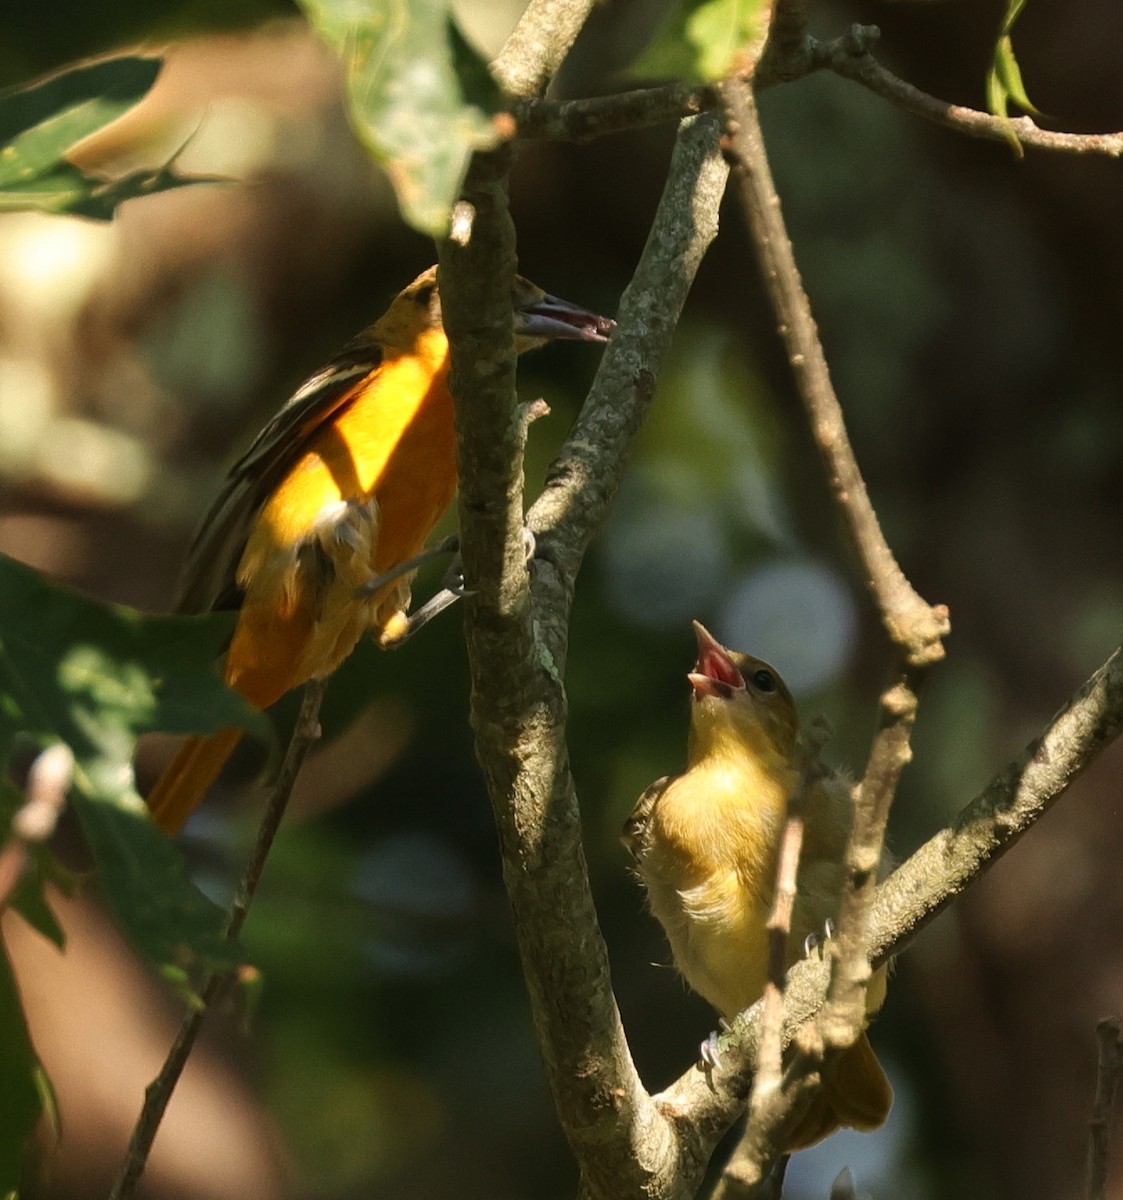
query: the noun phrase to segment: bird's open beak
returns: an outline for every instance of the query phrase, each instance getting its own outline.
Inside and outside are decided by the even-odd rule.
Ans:
[[[695,670],[687,675],[696,700],[706,696],[717,696],[727,700],[735,691],[742,691],[746,687],[744,678],[727,651],[700,622],[694,620],[693,624],[698,646],[698,658]]]
[[[615,327],[615,321],[543,292],[535,299],[515,309],[515,333],[521,337],[546,340],[578,340],[605,343]]]

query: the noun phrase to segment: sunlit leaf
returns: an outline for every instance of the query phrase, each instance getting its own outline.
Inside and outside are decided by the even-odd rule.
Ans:
[[[672,77],[695,83],[711,82],[722,78],[733,66],[737,54],[752,41],[758,32],[762,6],[761,0],[679,0],[644,52],[630,70],[631,74],[648,78]]]
[[[144,955],[165,973],[199,965],[234,964],[238,953],[222,939],[223,913],[191,884],[177,850],[149,820],[134,783],[132,760],[138,735],[149,730],[207,733],[229,725],[241,725],[268,739],[268,722],[222,682],[216,665],[233,625],[229,613],[204,617],[149,617],[124,607],[103,605],[51,584],[26,567],[0,556],[0,750],[7,748],[1,769],[18,738],[34,749],[63,741],[74,753],[73,802],[93,852],[98,878],[121,926]],[[33,859],[41,870],[27,873],[37,889],[22,896],[21,907],[39,928],[50,928],[41,887],[48,865]]]
[[[494,147],[501,138],[493,119],[500,98],[483,61],[454,26],[447,0],[386,0],[372,4],[351,0],[299,0],[316,31],[338,51],[344,63],[352,121],[360,137],[391,178],[405,219],[419,230],[437,237],[445,232],[472,153]]]
[[[1023,110],[1034,115],[1040,115],[1039,111],[1028,98],[1012,43],[1012,28],[1028,0],[1009,0],[995,47],[992,62],[986,81],[986,99],[988,110],[1004,121],[1007,138],[1020,158],[1024,152],[1009,117],[1008,106],[1011,101]]]

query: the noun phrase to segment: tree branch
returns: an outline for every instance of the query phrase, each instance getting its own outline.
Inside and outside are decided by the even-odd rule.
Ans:
[[[925,844],[878,888],[871,923],[870,955],[878,964],[898,952],[933,918],[1050,809],[1051,805],[1123,730],[1123,646],[1070,698],[1039,738],[1035,739],[960,813],[956,821]]]
[[[895,75],[875,59],[869,51],[880,35],[878,27],[855,25],[845,35],[830,42],[817,44],[813,51],[814,67],[827,69],[872,91],[902,109],[956,132],[972,137],[1009,143],[1012,132],[1024,147],[1063,153],[1100,155],[1115,158],[1123,156],[1123,133],[1084,134],[1057,132],[1042,129],[1028,116],[1007,118],[950,103],[923,92]]]
[[[933,97],[896,76],[869,53],[881,34],[877,27],[854,25],[842,36],[824,42],[807,37],[790,40],[771,39],[753,76],[757,93],[782,82],[792,82],[823,69],[870,90],[905,111],[965,136],[1009,144],[1012,133],[1023,146],[1044,151],[1115,158],[1123,156],[1123,131],[1094,134],[1057,132],[1040,128],[1029,116],[1006,118]],[[680,119],[718,106],[717,88],[670,84],[579,100],[555,102],[535,97],[512,102],[511,110],[518,123],[518,136],[582,142],[606,135]]]
[[[592,391],[531,515],[550,559],[536,568],[530,608],[520,539],[522,439],[508,367],[510,324],[510,291],[492,294],[496,260],[506,269],[513,241],[497,168],[474,164],[466,194],[476,213],[471,241],[441,246],[442,302],[453,351],[453,389],[459,413],[462,549],[468,583],[479,591],[465,606],[466,633],[473,680],[472,718],[477,747],[499,828],[505,877],[542,1053],[559,1115],[593,1195],[605,1195],[630,1183],[637,1191],[660,1179],[661,1195],[679,1195],[673,1130],[659,1114],[634,1071],[616,1006],[584,863],[579,814],[564,735],[567,705],[563,684],[570,588],[583,554],[619,483],[629,443],[644,414],[679,311],[704,249],[716,232],[716,213],[726,172],[716,149],[716,126],[712,119],[683,127],[659,213]]]
[[[517,122],[519,137],[578,142],[587,142],[608,134],[623,132],[684,119],[716,107],[717,93],[713,87],[673,83],[664,86],[636,89],[604,96],[557,102],[535,98],[513,100],[510,109]]]
[[[159,1073],[146,1090],[142,1109],[132,1133],[124,1162],[110,1195],[110,1200],[127,1200],[134,1195],[168,1105],[199,1034],[206,1014],[226,990],[232,979],[230,971],[211,972],[201,992],[198,1004],[191,1009],[181,1026]],[[309,750],[320,735],[318,716],[327,680],[314,680],[306,685],[299,714],[280,771],[272,789],[252,853],[235,894],[227,920],[226,937],[232,941],[237,939],[246,918],[298,773]]]
[[[733,163],[768,293],[777,317],[797,386],[833,493],[890,638],[915,666],[937,661],[943,656],[942,638],[948,631],[946,610],[931,607],[918,596],[902,572],[884,538],[851,447],[809,303],[802,284],[772,179],[751,87],[740,79],[729,79],[721,89],[726,121],[726,150]]]
[[[1123,1044],[1120,1039],[1123,1022],[1114,1017],[1101,1020],[1097,1025],[1097,1075],[1092,1113],[1089,1122],[1089,1136],[1087,1162],[1087,1200],[1107,1200],[1108,1154],[1115,1095],[1120,1073],[1123,1068]]]
[[[716,235],[719,207],[728,172],[717,150],[718,124],[712,116],[688,120],[681,126],[664,192],[640,262],[620,301],[617,329],[607,347],[589,397],[571,433],[548,472],[545,488],[528,514],[531,526],[548,544],[550,560],[567,587],[571,587],[582,558],[619,487],[631,442],[647,411],[685,299],[705,250]]]
[[[763,58],[790,61],[798,59],[804,50],[807,42],[807,16],[808,0],[773,0],[768,25],[768,39]]]
[[[542,92],[558,70],[591,11],[594,0],[532,0],[528,6],[492,66],[493,74],[505,91],[514,96],[527,96]]]

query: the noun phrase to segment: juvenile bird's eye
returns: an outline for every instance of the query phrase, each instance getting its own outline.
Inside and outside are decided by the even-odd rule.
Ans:
[[[427,306],[433,294],[435,285],[430,284],[422,287],[415,294],[415,302],[422,307]]]
[[[776,690],[776,681],[774,675],[768,670],[762,668],[753,673],[751,677],[751,681],[757,690],[764,693],[770,693]]]

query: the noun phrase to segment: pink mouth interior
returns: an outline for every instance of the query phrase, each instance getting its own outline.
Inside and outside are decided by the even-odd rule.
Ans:
[[[697,672],[716,682],[723,683],[734,688],[744,687],[744,681],[739,671],[730,659],[716,647],[703,645],[699,649]]]

